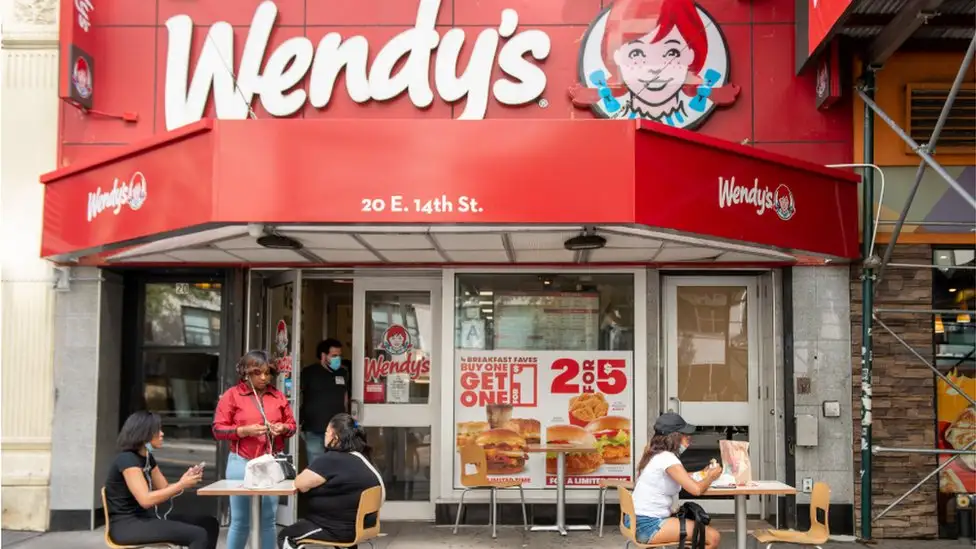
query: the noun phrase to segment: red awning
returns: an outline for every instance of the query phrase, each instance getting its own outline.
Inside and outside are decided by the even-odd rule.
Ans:
[[[237,121],[205,120],[119,151],[99,161],[76,165],[44,175],[45,196],[42,256],[61,262],[222,227],[254,223],[278,226],[293,224],[332,226],[455,226],[560,225],[621,226],[757,246],[804,256],[849,259],[858,257],[857,176],[694,133],[647,122],[590,120],[497,120],[475,121],[433,120],[328,120],[270,119]]]

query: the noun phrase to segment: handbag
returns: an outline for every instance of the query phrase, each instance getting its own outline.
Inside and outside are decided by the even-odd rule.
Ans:
[[[268,431],[267,437],[269,448],[268,454],[280,470],[283,477],[281,480],[294,480],[298,475],[293,463],[293,458],[290,454],[282,452],[274,454],[274,438],[270,433],[271,428],[260,399],[258,398],[257,393],[252,384],[252,394],[263,421]],[[250,468],[251,461],[246,465]],[[259,456],[258,460],[265,456]],[[247,473],[247,468],[245,474]]]
[[[674,516],[679,519],[679,549],[685,549],[687,537],[686,526],[686,521],[689,520],[693,521],[694,527],[691,537],[690,544],[691,549],[705,549],[705,526],[710,523],[710,517],[704,509],[698,504],[691,502],[685,502],[678,510]]]

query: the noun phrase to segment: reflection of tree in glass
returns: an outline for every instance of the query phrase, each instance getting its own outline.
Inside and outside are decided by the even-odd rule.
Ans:
[[[151,283],[145,285],[145,313],[144,334],[146,343],[152,345],[186,345],[184,331],[184,308],[189,308],[216,313],[210,329],[219,334],[219,313],[221,306],[221,292],[219,284],[211,284],[203,287],[188,283]]]

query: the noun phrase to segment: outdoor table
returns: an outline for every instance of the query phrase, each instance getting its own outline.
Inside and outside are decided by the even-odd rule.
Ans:
[[[747,549],[747,496],[753,495],[758,496],[773,495],[777,496],[792,495],[796,494],[795,488],[778,481],[754,481],[749,484],[732,488],[709,488],[700,497],[711,497],[734,496],[735,506],[735,513],[736,549]]]
[[[243,487],[243,480],[220,480],[197,490],[197,496],[249,496],[251,500],[251,516],[249,538],[251,547],[260,547],[261,515],[261,497],[266,496],[289,496],[296,493],[293,480],[286,480],[267,488],[251,489]]]
[[[589,531],[593,527],[586,525],[578,525],[566,526],[565,521],[565,457],[567,453],[590,453],[598,451],[595,447],[576,446],[569,444],[549,444],[545,445],[529,445],[526,451],[530,453],[555,453],[557,457],[557,505],[556,524],[548,526],[533,526],[530,531],[543,531],[558,532],[565,537],[568,530],[575,531]]]

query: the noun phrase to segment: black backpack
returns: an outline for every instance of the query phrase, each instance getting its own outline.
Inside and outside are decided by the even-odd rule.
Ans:
[[[694,522],[694,529],[691,536],[690,545],[690,549],[704,549],[706,544],[705,541],[705,526],[710,523],[710,517],[700,505],[692,502],[685,502],[678,510],[675,514],[675,518],[679,518],[679,544],[678,549],[685,549],[685,545],[688,535],[686,531],[686,521],[690,520]]]

